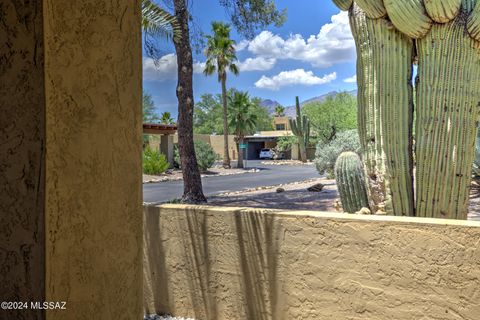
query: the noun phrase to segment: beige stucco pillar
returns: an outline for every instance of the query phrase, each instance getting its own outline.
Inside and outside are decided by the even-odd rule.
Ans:
[[[174,163],[174,150],[173,135],[161,135],[160,152],[164,154],[166,156],[171,168],[173,167]]]
[[[62,0],[24,1],[4,0],[0,12],[0,125],[0,268],[0,296],[2,301],[66,301],[67,310],[51,311],[0,311],[0,319],[140,319],[142,312],[142,289],[141,132],[141,17],[140,2],[99,0],[67,1]]]

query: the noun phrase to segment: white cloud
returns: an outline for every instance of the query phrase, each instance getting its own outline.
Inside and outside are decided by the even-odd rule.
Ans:
[[[162,56],[155,64],[155,61],[151,58],[143,57],[143,79],[147,81],[158,81],[177,80],[177,59],[176,54],[173,53]],[[205,66],[205,62],[195,62],[193,66],[193,72],[199,74],[197,73],[202,73]]]
[[[151,58],[143,57],[143,79],[147,81],[158,81],[177,80],[177,59],[176,54],[173,53],[162,56],[157,63]],[[243,61],[236,62],[241,72],[254,71],[264,71],[272,69],[276,62],[276,58],[256,57],[254,58],[248,58]],[[205,67],[205,62],[200,62],[196,61],[193,66],[193,72],[196,74],[202,74]]]
[[[357,82],[357,78],[356,74],[351,77],[345,78],[343,81],[343,82],[348,83],[355,83]]]
[[[241,41],[234,46],[236,51],[238,52],[242,51],[248,47],[249,43],[249,41],[247,40],[243,40]]]
[[[177,62],[175,54],[167,54],[159,59],[156,65],[152,58],[143,58],[143,79],[149,81],[163,81],[167,80],[176,79],[177,73]]]
[[[246,71],[264,71],[269,70],[273,68],[276,62],[276,59],[272,58],[258,57],[254,57],[256,58],[248,58],[245,60],[237,63],[237,65],[241,71],[245,72]]]
[[[275,91],[280,89],[281,87],[295,85],[305,85],[309,86],[314,85],[319,85],[323,84],[328,83],[336,79],[336,72],[325,75],[321,78],[314,75],[312,71],[306,71],[303,69],[298,69],[294,70],[288,71],[283,71],[278,74],[272,77],[262,76],[255,84],[256,87]]]
[[[269,31],[263,31],[248,44],[248,50],[258,56],[279,59],[292,59],[307,62],[314,66],[323,68],[332,66],[333,64],[351,61],[355,59],[355,44],[350,29],[348,16],[348,12],[342,12],[332,17],[330,23],[323,25],[317,35],[312,35],[305,39],[299,34],[292,35],[286,39],[274,34]]]

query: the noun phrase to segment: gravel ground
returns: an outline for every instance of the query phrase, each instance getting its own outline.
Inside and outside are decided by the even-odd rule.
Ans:
[[[181,170],[176,169],[174,170],[170,170],[163,174],[157,175],[149,175],[143,174],[143,183],[154,183],[170,181],[175,181],[182,180],[183,178]],[[260,170],[255,168],[249,169],[238,169],[234,168],[230,169],[225,169],[221,167],[215,167],[210,169],[206,172],[201,174],[202,177],[219,176],[232,175],[248,173],[257,172]]]
[[[314,162],[310,161],[309,161],[306,163],[304,163],[298,160],[270,160],[266,161],[262,161],[261,164],[268,165],[310,165],[314,165]]]
[[[317,178],[304,181],[281,185],[271,186],[253,189],[249,189],[231,193],[222,194],[217,196],[209,197],[208,201],[209,205],[249,207],[290,210],[306,210],[321,211],[340,212],[342,211],[335,180],[330,180],[323,178]],[[472,194],[468,220],[480,220],[480,198]],[[324,189],[320,192],[310,192],[305,189],[317,183],[325,185]],[[284,191],[278,193],[276,188],[282,188]]]
[[[150,315],[146,315],[144,316],[144,320],[196,320],[192,318],[177,317],[173,317],[169,315],[159,316],[160,315],[151,314]]]

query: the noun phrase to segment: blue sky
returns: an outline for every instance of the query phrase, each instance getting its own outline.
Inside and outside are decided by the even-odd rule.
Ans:
[[[348,25],[347,13],[341,13],[330,1],[320,0],[277,0],[277,7],[288,9],[288,18],[285,24],[279,28],[272,27],[259,31],[254,40],[246,41],[233,30],[232,38],[237,41],[238,49],[237,56],[241,72],[239,76],[229,75],[227,86],[250,92],[251,96],[275,100],[286,106],[293,104],[296,94],[303,100],[335,90],[351,90],[357,88],[354,80],[355,70],[355,52],[354,43]],[[173,46],[165,41],[159,41],[159,47],[162,51],[162,57],[158,68],[148,57],[144,56],[144,90],[152,95],[158,112],[170,111],[175,118],[177,114],[177,102],[175,94],[176,80],[176,58]],[[203,32],[210,34],[210,21],[229,21],[224,9],[218,4],[219,0],[196,0],[193,4],[192,13]],[[201,73],[205,57],[201,54],[194,54],[195,67],[194,82],[195,102],[205,93],[220,93],[220,88],[216,76],[206,77]]]

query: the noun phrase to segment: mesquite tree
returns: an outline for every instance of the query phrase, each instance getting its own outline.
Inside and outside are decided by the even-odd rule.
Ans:
[[[480,114],[480,1],[474,0],[412,0],[408,1],[390,0],[333,0],[341,9],[349,11],[350,23],[357,49],[358,113],[359,130],[367,179],[370,205],[374,212],[385,211],[389,214],[429,217],[465,219],[467,215],[472,165],[475,153],[476,123]],[[418,73],[416,81],[416,105],[413,106],[412,69],[413,63],[418,63]],[[415,197],[414,196],[413,162],[414,154],[416,162]],[[413,141],[414,111],[416,116],[415,131],[415,150],[413,150]]]

